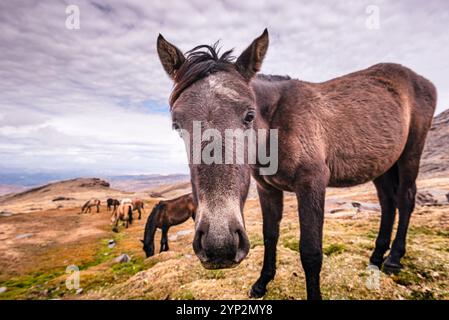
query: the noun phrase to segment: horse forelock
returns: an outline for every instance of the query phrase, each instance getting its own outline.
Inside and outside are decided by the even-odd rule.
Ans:
[[[233,50],[229,50],[220,55],[219,54],[218,42],[211,46],[207,45],[201,45],[194,48],[186,53],[186,60],[175,74],[175,84],[170,97],[170,108],[172,109],[175,102],[184,90],[197,81],[202,79],[214,73],[221,71],[230,71],[235,70],[233,62],[235,58],[232,54]]]

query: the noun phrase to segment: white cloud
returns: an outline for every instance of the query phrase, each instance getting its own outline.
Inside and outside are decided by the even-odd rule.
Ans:
[[[449,20],[447,1],[327,1],[323,2],[273,1],[153,1],[145,3],[139,0],[98,2],[82,0],[78,1],[0,1],[0,123],[0,158],[3,167],[67,170],[77,168],[94,172],[169,172],[186,171],[181,140],[172,134],[166,102],[172,85],[160,66],[156,53],[155,41],[159,32],[185,51],[199,44],[210,44],[221,38],[224,48],[235,48],[237,54],[268,26],[270,33],[270,48],[262,70],[267,73],[286,74],[308,81],[322,81],[381,62],[396,62],[409,66],[434,82],[439,90],[439,112],[449,106],[449,35],[446,31]],[[70,4],[80,5],[81,30],[65,29],[65,7]],[[370,30],[365,27],[367,5],[377,5],[380,10],[380,30]]]

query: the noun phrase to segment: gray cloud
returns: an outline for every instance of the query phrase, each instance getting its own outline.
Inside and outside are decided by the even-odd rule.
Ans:
[[[78,168],[88,170],[110,172],[166,172],[185,171],[181,141],[172,136],[166,102],[172,85],[161,68],[156,53],[155,40],[159,32],[185,51],[199,44],[212,43],[221,38],[223,48],[235,48],[237,53],[244,49],[265,27],[269,28],[271,40],[268,54],[262,70],[267,73],[286,74],[309,81],[322,81],[381,62],[396,62],[406,65],[432,80],[439,90],[439,112],[449,107],[449,35],[446,31],[449,20],[449,6],[446,1],[326,1],[322,2],[274,1],[150,1],[82,1],[0,1],[0,152],[1,167],[34,168],[38,170]],[[81,13],[81,30],[65,29],[65,10],[68,4],[78,5]],[[380,30],[370,30],[365,26],[367,5],[377,5],[380,10]]]

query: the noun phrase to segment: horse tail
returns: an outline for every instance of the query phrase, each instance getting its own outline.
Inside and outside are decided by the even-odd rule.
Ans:
[[[129,224],[132,224],[133,218],[132,214],[133,212],[133,208],[130,204],[130,206],[128,206],[128,218]]]

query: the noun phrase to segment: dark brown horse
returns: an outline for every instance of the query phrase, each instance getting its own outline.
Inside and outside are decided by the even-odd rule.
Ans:
[[[116,199],[110,198],[108,198],[107,201],[107,210],[108,212],[112,210],[112,212],[115,212],[117,208],[120,204],[120,201]]]
[[[241,262],[249,252],[249,243],[244,226],[242,213],[247,194],[251,172],[256,181],[263,217],[263,228],[265,251],[261,275],[251,289],[250,297],[260,297],[265,294],[267,285],[275,276],[276,247],[283,208],[283,191],[295,192],[299,203],[300,239],[300,256],[306,279],[307,295],[309,299],[320,299],[320,274],[322,263],[322,238],[326,186],[345,187],[373,181],[377,190],[382,210],[380,228],[374,251],[370,259],[371,263],[388,271],[396,271],[402,268],[400,260],[405,255],[407,230],[415,202],[416,183],[421,154],[436,106],[436,91],[432,83],[409,69],[398,64],[384,63],[322,83],[313,83],[279,77],[256,76],[268,48],[268,33],[266,29],[234,62],[229,51],[219,56],[214,47],[200,46],[185,55],[160,35],[157,42],[157,50],[164,69],[174,81],[174,87],[170,100],[173,127],[192,136],[193,122],[200,121],[202,128],[213,128],[222,133],[226,129],[278,129],[278,169],[274,175],[262,175],[262,161],[252,164],[189,163],[194,198],[198,205],[195,236],[193,248],[205,268],[229,267]],[[388,256],[384,258],[390,244],[396,209],[399,213],[398,229]],[[270,130],[265,138],[257,138],[268,145],[274,131]],[[189,156],[195,151],[192,147]]]
[[[153,209],[147,220],[144,235],[144,240],[141,240],[143,244],[143,249],[145,252],[147,257],[154,255],[154,236],[157,228],[162,229],[162,235],[160,245],[160,252],[169,251],[167,234],[170,227],[176,225],[183,223],[191,217],[195,219],[195,211],[196,207],[193,201],[192,195],[191,193],[171,200],[161,201],[153,207]]]

